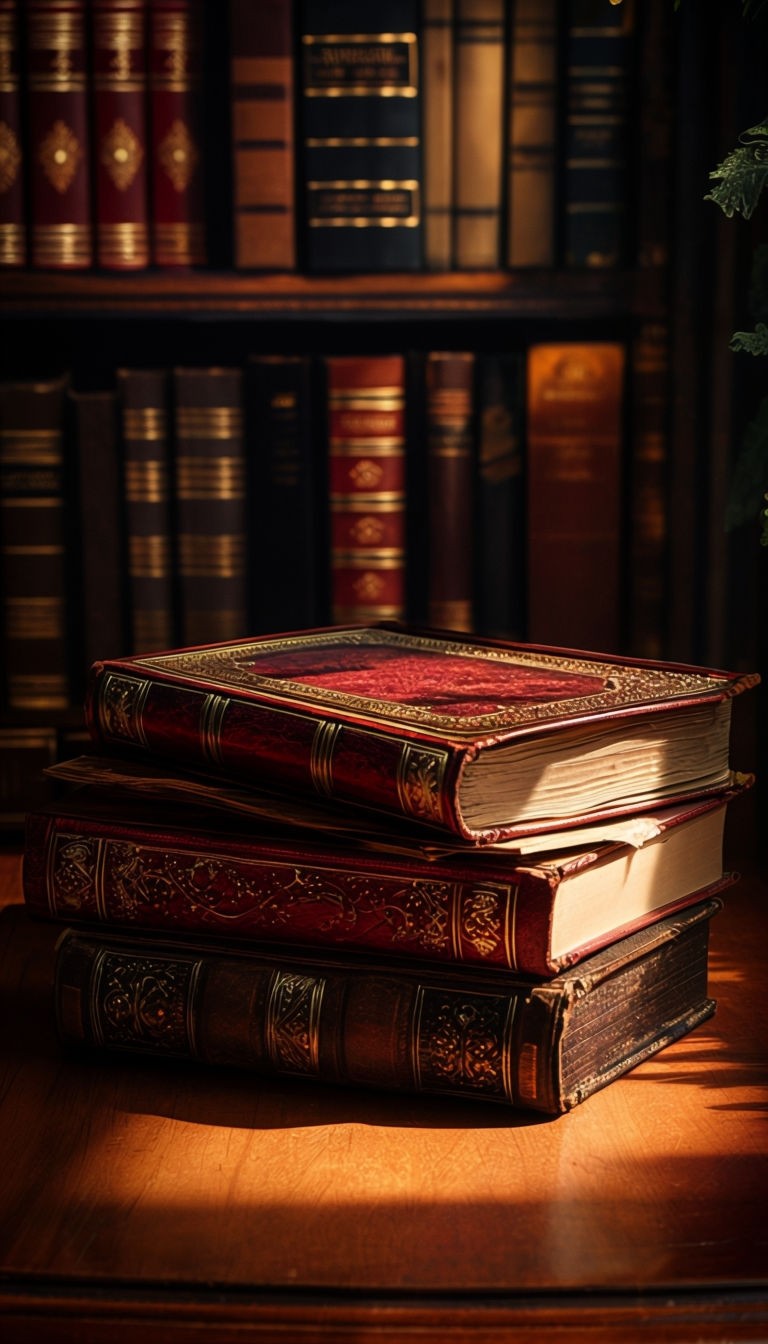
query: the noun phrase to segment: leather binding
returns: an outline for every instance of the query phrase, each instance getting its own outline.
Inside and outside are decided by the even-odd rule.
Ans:
[[[234,954],[227,948],[65,931],[57,948],[55,995],[57,1028],[64,1043],[164,1060],[173,1058],[249,1070],[256,1074],[491,1101],[551,1115],[565,1113],[710,1017],[716,1006],[707,993],[708,926],[720,903],[713,899],[624,939],[553,980],[541,981],[527,977],[460,974],[344,960]]]
[[[233,148],[233,189],[234,263],[237,269],[266,269],[292,271],[296,266],[295,150],[293,118],[295,93],[293,46],[293,7],[289,0],[230,0],[231,100]]]
[[[3,647],[5,707],[12,711],[62,711],[71,705],[71,692],[68,639],[68,547],[64,413],[65,377],[47,380],[0,383],[0,507],[2,514],[2,584]]]
[[[202,141],[202,15],[199,0],[150,0],[149,57],[150,119],[152,153],[151,184],[152,206],[152,261],[158,267],[195,267],[207,262],[204,185],[204,149]]]
[[[250,487],[249,525],[252,584],[252,630],[263,633],[312,627],[326,612],[328,593],[324,580],[328,551],[323,509],[318,507],[318,500],[327,498],[327,486],[320,458],[320,441],[314,425],[319,399],[311,357],[297,355],[251,356],[245,367],[245,426]]]
[[[456,37],[454,59],[455,80],[454,265],[457,269],[497,269],[501,263],[502,188],[504,174],[505,0],[456,0]]]
[[[332,619],[340,623],[403,618],[406,604],[406,500],[405,361],[402,355],[326,356],[328,435],[328,480],[330,523],[330,575]]]
[[[525,593],[526,581],[525,459],[525,358],[521,351],[479,352],[477,361],[476,571],[476,627],[481,634],[508,639],[522,639],[526,631]]]
[[[248,602],[246,556],[246,489],[243,432],[242,377],[241,368],[174,368],[175,460],[174,464],[176,537],[182,640],[194,644],[242,637],[248,626]]]
[[[424,188],[424,263],[427,270],[438,271],[450,270],[453,260],[452,241],[453,161],[454,126],[453,119],[454,0],[424,0],[422,18],[424,154],[423,168]]]
[[[475,355],[469,352],[430,351],[427,356],[425,369],[427,436],[426,440],[429,552],[428,623],[438,628],[470,631],[474,624],[473,598],[474,508],[475,465],[474,452],[474,389]]]
[[[137,270],[150,265],[147,156],[147,53],[145,0],[94,0],[91,7],[94,163],[97,265],[108,270]]]
[[[303,268],[312,272],[345,271],[407,271],[421,268],[422,261],[422,173],[419,5],[413,0],[366,1],[352,0],[303,0],[299,7],[302,224]]]
[[[86,16],[84,0],[29,0],[23,10],[26,19],[27,83],[27,115],[29,154],[29,200],[31,223],[31,265],[39,269],[87,269],[93,264],[93,234],[91,208],[91,157]]]
[[[668,452],[670,376],[669,332],[666,323],[648,321],[640,325],[630,345],[631,415],[631,466],[632,528],[631,532],[630,601],[632,646],[641,657],[659,657],[666,646],[667,612],[668,514]]]
[[[18,5],[15,0],[0,0],[0,268],[24,267],[27,261],[25,171],[25,136],[22,126],[19,43],[20,39]]]
[[[516,0],[512,13],[507,67],[509,83],[506,213],[506,260],[509,267],[551,267],[557,264],[558,254],[557,220],[558,210],[557,181],[558,125],[559,121],[558,76],[559,29],[558,0]]]
[[[623,630],[622,551],[621,539],[623,476],[622,450],[625,350],[619,342],[567,342],[533,345],[528,350],[527,395],[528,638],[537,643],[566,644],[576,647],[616,652],[621,646]]]
[[[173,579],[168,379],[164,369],[118,369],[116,376],[120,419],[124,505],[124,525],[126,540],[130,647],[135,654],[165,647],[175,639],[175,611]]]

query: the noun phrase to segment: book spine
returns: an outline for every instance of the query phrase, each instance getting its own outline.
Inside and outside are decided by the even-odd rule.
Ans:
[[[246,556],[246,504],[242,398],[242,371],[238,368],[180,368],[174,369],[176,542],[182,642],[186,644],[215,642],[244,637],[248,623]]]
[[[166,373],[161,370],[120,369],[116,374],[120,417],[124,503],[124,529],[126,541],[130,645],[134,654],[171,646],[175,640],[172,552],[171,487],[169,453],[169,408]]]
[[[56,763],[60,756],[56,729],[51,726],[28,726],[18,724],[11,726],[0,725],[0,832],[4,830],[16,831],[24,825],[26,817],[31,811],[52,801],[54,794],[54,784],[44,773],[46,768]]]
[[[203,266],[207,260],[204,202],[201,87],[202,37],[200,4],[195,0],[150,0],[149,53],[150,125],[152,153],[151,182],[152,210],[152,262],[160,268]]]
[[[327,356],[328,444],[332,620],[337,623],[403,618],[406,608],[406,515],[405,359],[401,356]]]
[[[67,586],[68,573],[66,469],[64,431],[64,378],[43,382],[10,382],[0,384],[0,507],[2,518],[2,602],[6,709],[56,711],[69,707],[71,696],[68,655]]]
[[[516,0],[512,15],[508,59],[509,100],[508,115],[506,218],[506,260],[509,267],[553,267],[558,255],[557,221],[558,79],[558,0]]]
[[[322,622],[327,596],[322,580],[327,541],[317,498],[327,498],[326,482],[322,479],[314,427],[314,410],[317,403],[311,358],[302,356],[252,356],[245,370],[246,459],[250,472],[250,553],[253,578],[253,627],[256,632],[305,629]]]
[[[104,269],[135,270],[147,267],[150,259],[147,176],[147,134],[146,101],[147,87],[146,0],[94,0],[91,9],[95,210],[97,264]]]
[[[24,267],[27,262],[25,171],[25,139],[21,118],[20,55],[19,51],[20,33],[18,6],[15,0],[0,0],[0,268]]]
[[[93,255],[87,41],[84,0],[29,0],[26,6],[27,96],[29,159],[29,199],[31,222],[31,265],[41,269],[87,269],[93,264]]]
[[[58,920],[93,923],[172,934],[193,933],[420,958],[443,964],[474,964],[548,976],[556,971],[548,956],[550,918],[557,876],[519,870],[505,876],[498,869],[466,875],[456,864],[396,864],[390,858],[314,853],[310,843],[282,848],[277,840],[266,847],[202,830],[192,837],[159,827],[149,830],[131,822],[59,816],[46,812],[28,816],[24,864],[24,899],[31,912]]]
[[[622,577],[622,446],[625,350],[621,344],[608,342],[572,342],[535,345],[528,350],[527,395],[528,639],[532,642],[605,652],[618,651],[623,629]]]
[[[670,374],[669,335],[666,324],[648,322],[641,325],[630,346],[631,439],[632,443],[630,488],[632,500],[631,515],[632,523],[630,565],[630,633],[632,650],[638,657],[661,658],[666,647],[667,619],[668,471],[669,378]]]
[[[473,599],[474,449],[474,383],[475,355],[467,352],[430,352],[426,359],[427,480],[429,552],[428,621],[433,627],[469,631],[474,627]]]
[[[453,137],[453,57],[454,39],[453,26],[454,0],[424,0],[422,20],[423,116],[424,142],[423,168],[424,188],[424,262],[427,270],[438,271],[450,270],[452,263]]]
[[[293,8],[290,0],[263,0],[256,6],[249,0],[230,0],[230,93],[232,118],[234,263],[237,269],[273,269],[289,271],[296,269],[295,150],[293,118],[295,91],[293,48]]]
[[[310,272],[416,270],[422,263],[422,174],[419,6],[414,0],[382,0],[382,4],[361,6],[356,0],[304,0],[300,8],[299,33],[301,45],[301,156],[303,263]]]
[[[330,967],[218,956],[186,948],[113,943],[69,931],[58,946],[55,993],[58,1030],[66,1043],[243,1068],[260,1074],[293,1076],[329,1083],[443,1094],[516,1105],[551,1113],[561,1110],[557,1048],[568,996],[554,991],[540,999],[529,983],[485,989],[395,972],[346,972]],[[538,1002],[532,1019],[530,1001]]]
[[[568,0],[566,47],[566,104],[563,187],[565,213],[563,221],[565,265],[574,268],[619,267],[626,260],[628,131],[631,76],[631,48],[634,20],[632,3],[606,6],[591,0]]]
[[[662,4],[643,4],[638,7],[636,44],[638,67],[642,74],[642,97],[638,100],[637,115],[631,119],[636,132],[632,152],[636,164],[635,243],[637,265],[645,270],[661,272],[669,263],[675,168],[674,137],[675,119],[674,92],[676,85],[675,60],[675,12]]]
[[[453,263],[456,269],[497,269],[501,262],[501,232],[504,141],[505,51],[505,0],[456,0],[454,146],[454,230]]]
[[[524,429],[525,401],[525,360],[521,352],[483,353],[478,356],[477,385],[477,422],[476,599],[477,629],[485,635],[513,640],[523,640],[525,629],[526,523],[525,514]]]

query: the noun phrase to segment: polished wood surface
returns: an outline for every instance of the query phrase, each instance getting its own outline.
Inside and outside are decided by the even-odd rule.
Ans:
[[[123,1342],[150,1328],[164,1341],[211,1340],[474,1340],[765,1340],[768,1336],[768,1108],[764,990],[768,919],[766,883],[743,877],[712,925],[711,987],[719,1008],[713,1020],[563,1118],[549,1120],[479,1103],[364,1093],[133,1059],[123,1061],[70,1054],[57,1044],[51,1013],[51,974],[57,927],[29,920],[21,904],[19,852],[0,857],[0,972],[3,1054],[0,1130],[3,1158],[0,1207],[0,1338]]]

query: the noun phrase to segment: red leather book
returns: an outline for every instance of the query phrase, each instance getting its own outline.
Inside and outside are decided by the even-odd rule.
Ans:
[[[204,265],[207,259],[204,210],[202,72],[202,14],[198,0],[150,0],[149,59],[152,219],[152,261],[159,267],[188,267]]]
[[[567,1111],[708,1018],[716,1007],[707,993],[709,919],[721,908],[716,898],[623,939],[555,979],[539,980],[508,971],[498,974],[400,965],[383,969],[380,960],[256,953],[238,954],[230,943],[219,947],[109,935],[67,930],[57,945],[55,1001],[59,1036],[66,1043],[157,1058],[160,1068],[169,1057],[350,1086],[391,1088],[491,1101],[554,1115]]]
[[[467,352],[433,352],[427,355],[425,371],[428,535],[428,582],[427,605],[429,625],[447,629],[472,630],[474,623],[473,598],[474,583],[473,556],[475,462],[474,457],[474,389],[475,355]]]
[[[652,819],[632,818],[628,827],[637,843],[617,840],[561,847],[527,855],[455,846],[433,856],[415,839],[373,831],[368,838],[344,834],[343,815],[328,814],[323,829],[302,825],[302,811],[266,798],[262,817],[224,818],[205,806],[204,788],[198,804],[158,796],[132,797],[107,785],[95,769],[93,786],[35,811],[26,821],[23,894],[31,913],[68,922],[103,923],[115,929],[192,934],[398,956],[550,976],[630,932],[725,888],[735,879],[723,871],[724,798],[658,811]]]
[[[29,0],[23,9],[26,19],[27,105],[32,266],[45,269],[82,269],[92,266],[93,254],[87,40],[85,0]]]
[[[27,259],[26,230],[26,204],[24,184],[24,133],[22,129],[19,46],[20,36],[18,6],[15,0],[0,0],[0,267],[24,267]]]
[[[293,11],[291,0],[230,0],[231,88],[233,167],[234,265],[239,268],[294,270],[296,265],[294,102]]]
[[[331,543],[331,595],[332,619],[339,622],[398,619],[406,613],[406,500],[405,359],[400,355],[327,357],[328,461]]]
[[[101,750],[163,759],[260,786],[329,798],[344,806],[360,806],[483,842],[583,823],[584,819],[647,810],[665,801],[721,791],[730,785],[729,734],[733,696],[760,681],[757,673],[741,674],[489,640],[385,624],[339,627],[96,663],[85,699],[89,729]]]
[[[147,87],[146,0],[94,0],[91,9],[93,91],[93,128],[97,264],[105,269],[132,270],[147,267],[150,261],[148,203],[146,91]]]

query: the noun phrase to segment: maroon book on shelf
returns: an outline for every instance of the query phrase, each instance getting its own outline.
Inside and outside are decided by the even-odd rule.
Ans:
[[[146,84],[146,0],[93,0],[91,11],[93,90],[94,162],[97,262],[104,269],[131,270],[147,267],[150,259],[148,214]]]
[[[88,726],[100,749],[157,757],[262,786],[323,796],[345,806],[361,806],[484,842],[581,823],[585,818],[645,811],[662,803],[717,792],[731,786],[730,727],[732,698],[760,680],[756,673],[737,673],[416,630],[384,622],[377,625],[338,627],[98,662],[93,668],[86,699]]]
[[[24,135],[21,125],[21,101],[19,43],[20,38],[18,6],[15,0],[0,0],[0,51],[3,60],[0,82],[0,267],[23,267],[26,263],[26,208],[24,182]]]
[[[474,576],[472,563],[475,471],[474,446],[474,396],[475,356],[472,352],[432,351],[427,354],[425,372],[428,537],[428,621],[432,626],[468,631],[474,628],[473,600]]]
[[[207,259],[204,211],[202,121],[202,15],[199,0],[150,0],[149,55],[152,221],[152,261],[159,267],[187,267],[204,265]]]

